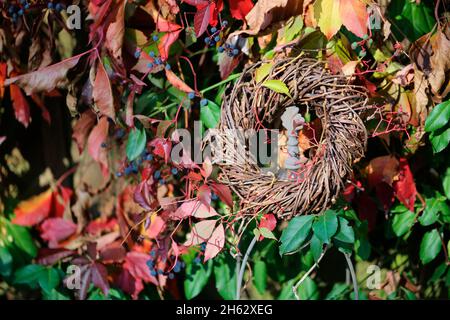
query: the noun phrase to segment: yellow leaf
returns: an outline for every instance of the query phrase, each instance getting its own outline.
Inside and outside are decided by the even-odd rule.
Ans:
[[[322,0],[321,11],[319,20],[318,24],[321,30],[329,40],[335,35],[342,25],[342,21],[340,13],[340,0]]]
[[[265,77],[269,75],[270,72],[273,65],[273,61],[272,63],[265,63],[263,64],[256,70],[255,79],[257,83],[261,82]]]

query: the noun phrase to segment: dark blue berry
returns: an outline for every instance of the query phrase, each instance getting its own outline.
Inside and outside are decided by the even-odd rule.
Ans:
[[[222,23],[222,26],[225,27],[228,25],[228,21],[226,20],[225,19]]]
[[[174,279],[175,275],[173,273],[169,273],[168,277],[170,278],[168,279]]]
[[[176,273],[180,272],[181,268],[181,264],[178,262],[177,262],[173,269],[174,272]]]
[[[178,174],[178,169],[176,168],[172,168],[171,171],[172,174],[174,175]]]
[[[159,182],[162,186],[163,185],[165,184],[165,179],[160,179]]]
[[[154,270],[151,270],[150,273],[152,276],[156,276],[157,274],[158,273]]]
[[[218,199],[218,197],[215,193],[211,193],[211,199],[214,201]]]
[[[203,242],[200,246],[202,251],[204,251],[206,248],[206,243]]]
[[[220,53],[224,52],[224,48],[221,46],[218,47],[218,52]]]
[[[13,13],[15,9],[14,6],[10,6],[8,9],[8,11],[10,14],[14,14]]]
[[[154,160],[153,159],[153,155],[149,154],[147,156],[146,154],[145,160],[150,161]]]
[[[18,12],[18,15],[21,16],[24,14],[24,10],[22,9],[21,8]]]
[[[239,50],[237,49],[233,49],[232,54],[235,56],[239,54]]]
[[[203,99],[200,101],[200,105],[202,106],[206,106],[208,104],[208,100],[207,99]]]
[[[107,146],[107,145],[104,141],[101,145],[102,148],[106,148]]]
[[[63,7],[60,3],[57,3],[55,7],[55,8],[58,12],[62,11]]]
[[[161,173],[158,169],[156,172],[155,170],[154,177],[155,179],[159,179],[161,177]]]
[[[207,38],[204,39],[204,41],[206,44],[210,44],[211,40],[211,39],[207,37]]]
[[[194,263],[198,264],[199,263],[201,262],[201,258],[199,257],[197,257],[194,259]]]
[[[181,268],[185,268],[186,265],[185,262],[181,262],[180,266],[181,264]]]
[[[119,177],[123,176],[122,175],[122,173],[120,172],[116,172],[116,176]]]
[[[217,30],[217,28],[215,27],[213,27],[210,29],[211,33],[215,33]]]
[[[159,38],[158,35],[153,35],[152,37],[153,41],[158,41]]]
[[[136,50],[134,54],[134,56],[136,59],[140,57],[141,53],[139,50]]]
[[[129,175],[131,174],[133,170],[132,166],[127,166],[124,171],[125,175]]]
[[[49,10],[50,9],[53,9],[53,3],[49,2],[47,6]]]
[[[159,57],[155,59],[155,63],[158,65],[160,65],[162,62],[160,58]]]
[[[29,9],[30,6],[27,2],[24,7],[26,10]]]
[[[221,41],[220,40],[220,36],[217,36],[213,39],[217,42]]]
[[[166,64],[166,70],[170,70],[171,68],[170,64]]]
[[[164,272],[162,269],[158,269],[158,274],[162,275]]]
[[[123,129],[118,129],[116,132],[116,138],[120,139],[120,138],[124,137],[125,133],[125,130]]]
[[[193,99],[195,98],[195,93],[194,92],[190,92],[188,95],[188,98],[192,100]]]
[[[152,269],[154,265],[154,264],[153,260],[148,260],[146,263],[148,267]]]
[[[156,251],[154,250],[153,250],[150,252],[150,256],[153,257],[157,256],[156,255]]]
[[[22,5],[26,3],[27,0],[20,0],[20,4],[22,4]]]
[[[148,69],[149,68],[153,68],[153,62],[152,64],[151,62],[147,64]]]
[[[155,57],[155,53],[152,51],[151,50],[149,54],[150,56],[151,57]]]
[[[226,43],[225,46],[226,50],[227,49],[231,48],[230,44]]]

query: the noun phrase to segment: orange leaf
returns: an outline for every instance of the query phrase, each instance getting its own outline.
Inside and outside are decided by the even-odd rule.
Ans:
[[[180,90],[187,93],[195,91],[191,88],[177,76],[170,70],[165,69],[166,72],[167,80],[175,87]]]
[[[12,223],[24,226],[32,226],[37,224],[49,216],[51,208],[52,200],[52,191],[53,190],[49,189],[42,193],[27,200],[20,202],[14,211],[15,215],[16,216],[12,219]]]

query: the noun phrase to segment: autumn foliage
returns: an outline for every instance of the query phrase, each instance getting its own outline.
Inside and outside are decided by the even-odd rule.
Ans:
[[[0,3],[0,182],[0,295],[8,298],[73,299],[237,298],[236,291],[248,299],[388,299],[449,298],[450,153],[450,31],[448,2],[393,0],[387,2],[352,0],[77,0],[77,10],[69,10],[72,1],[21,0]],[[344,190],[329,209],[283,220],[251,203],[251,210],[242,211],[244,199],[217,177],[222,173],[211,158],[195,161],[196,152],[184,153],[182,162],[175,162],[170,154],[182,139],[174,131],[183,127],[193,133],[195,121],[201,121],[200,134],[219,125],[224,97],[244,68],[264,60],[255,77],[263,79],[275,58],[296,55],[302,52],[324,62],[328,73],[343,75],[367,91],[369,105],[360,115],[369,134],[365,157],[354,162],[352,175],[345,178]],[[323,130],[319,119],[309,112],[304,114],[307,123],[299,135],[299,147],[309,149]],[[345,276],[349,259],[354,263],[359,291],[355,292]],[[371,264],[380,270],[380,283],[369,286]],[[290,96],[286,85],[273,82],[269,89]],[[81,286],[73,290],[74,273],[67,271],[76,266]],[[80,29],[70,27],[71,18],[80,20]],[[308,277],[297,282],[313,267]]]

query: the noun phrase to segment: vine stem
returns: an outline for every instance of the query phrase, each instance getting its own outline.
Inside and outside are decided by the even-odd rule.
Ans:
[[[247,249],[241,264],[239,272],[237,281],[236,296],[236,300],[240,300],[240,298],[242,283],[244,273],[247,263],[247,261],[252,250],[255,245],[258,238],[259,237],[255,236],[250,243]]]
[[[349,269],[353,285],[354,295],[354,300],[359,300],[359,293],[357,281],[355,272],[350,256],[350,254],[346,253],[344,253],[345,258]]]
[[[292,288],[294,295],[297,300],[300,300],[300,298],[298,295],[297,290],[298,288],[303,282],[314,270],[319,264],[323,257],[324,257],[327,250],[327,247],[325,247],[325,248],[321,254],[318,259],[314,264],[302,277]]]

